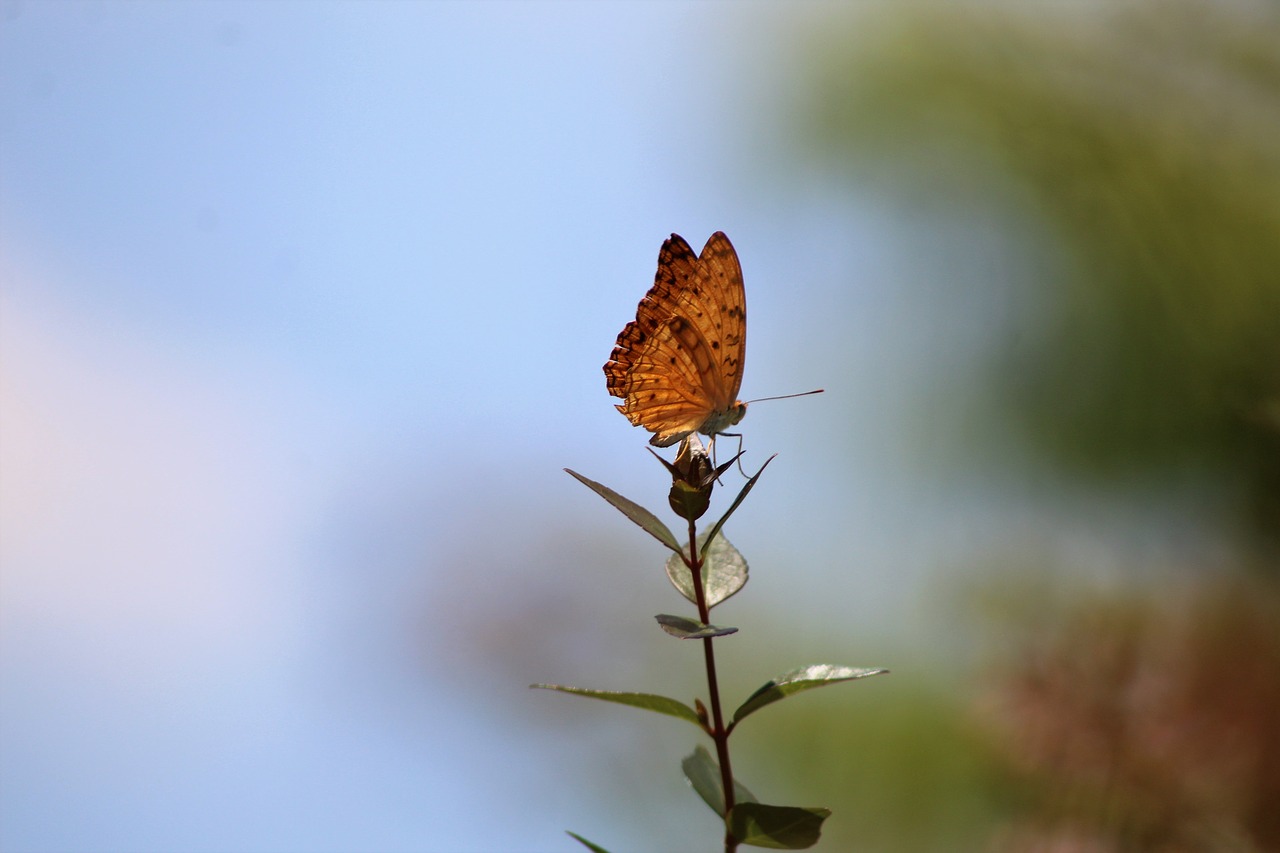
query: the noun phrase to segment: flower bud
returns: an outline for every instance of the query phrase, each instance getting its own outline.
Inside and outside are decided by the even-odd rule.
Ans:
[[[669,493],[669,504],[676,514],[690,521],[700,518],[708,508],[715,481],[715,472],[705,450],[695,435],[691,435],[682,441],[674,464],[670,468],[673,475],[673,484]]]

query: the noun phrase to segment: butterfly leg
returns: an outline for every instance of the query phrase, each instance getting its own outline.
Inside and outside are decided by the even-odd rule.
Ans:
[[[732,433],[717,433],[722,436],[738,438],[738,452],[736,457],[739,470],[744,477],[747,477],[740,460],[742,454],[743,438],[742,434]],[[712,463],[714,469],[716,466],[714,450],[715,435],[710,437],[709,448],[711,451]]]

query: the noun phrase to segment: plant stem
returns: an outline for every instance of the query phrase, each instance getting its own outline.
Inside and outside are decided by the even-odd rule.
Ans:
[[[734,788],[728,746],[728,733],[724,725],[717,680],[713,642],[714,638],[703,638],[705,664],[707,675],[710,707],[713,725],[711,734],[716,747],[717,757],[720,769],[726,819],[734,804]],[[700,621],[704,624],[711,624],[701,574],[704,558],[697,552],[696,525],[692,518],[689,522],[690,554],[690,569]],[[732,834],[726,821],[724,844],[724,853],[735,853],[738,847],[738,841]]]

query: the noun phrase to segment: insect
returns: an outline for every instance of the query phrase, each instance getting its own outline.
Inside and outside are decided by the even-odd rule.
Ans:
[[[745,294],[738,256],[725,234],[716,231],[698,256],[681,236],[674,234],[661,247],[654,284],[638,305],[636,319],[625,326],[604,369],[610,394],[625,401],[616,408],[634,424],[652,432],[651,444],[665,448],[698,431],[711,437],[738,423],[746,413],[746,404],[738,400],[745,357]]]

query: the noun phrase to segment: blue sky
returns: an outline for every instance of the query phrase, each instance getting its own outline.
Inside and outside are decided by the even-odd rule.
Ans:
[[[930,549],[954,547],[943,523],[924,541],[910,535],[938,497],[906,468],[900,425],[915,379],[961,337],[913,323],[923,309],[890,271],[907,240],[890,223],[795,180],[804,168],[780,161],[788,31],[767,5],[651,3],[5,3],[0,42],[0,327],[3,599],[0,603],[0,846],[10,850],[565,850],[564,827],[627,834],[625,826],[590,822],[569,739],[510,725],[512,711],[432,659],[458,656],[448,642],[422,650],[406,602],[435,595],[456,611],[520,577],[524,548],[548,523],[598,525],[605,510],[558,470],[567,464],[609,484],[646,482],[662,501],[643,439],[611,408],[600,367],[652,279],[659,244],[673,230],[699,245],[717,228],[733,238],[746,270],[752,333],[745,396],[826,388],[825,397],[756,406],[744,425],[757,448],[786,448],[790,466],[772,469],[779,495],[819,495],[739,518],[778,520],[795,536],[800,558],[837,548],[868,567],[892,551],[894,563],[845,580],[856,602],[808,601],[843,617],[903,621],[895,607],[921,585]],[[478,530],[504,562],[479,568],[470,600],[440,555],[464,553]],[[523,687],[552,675],[525,672],[508,702],[542,701]],[[819,453],[835,445],[851,460],[833,472]]]

